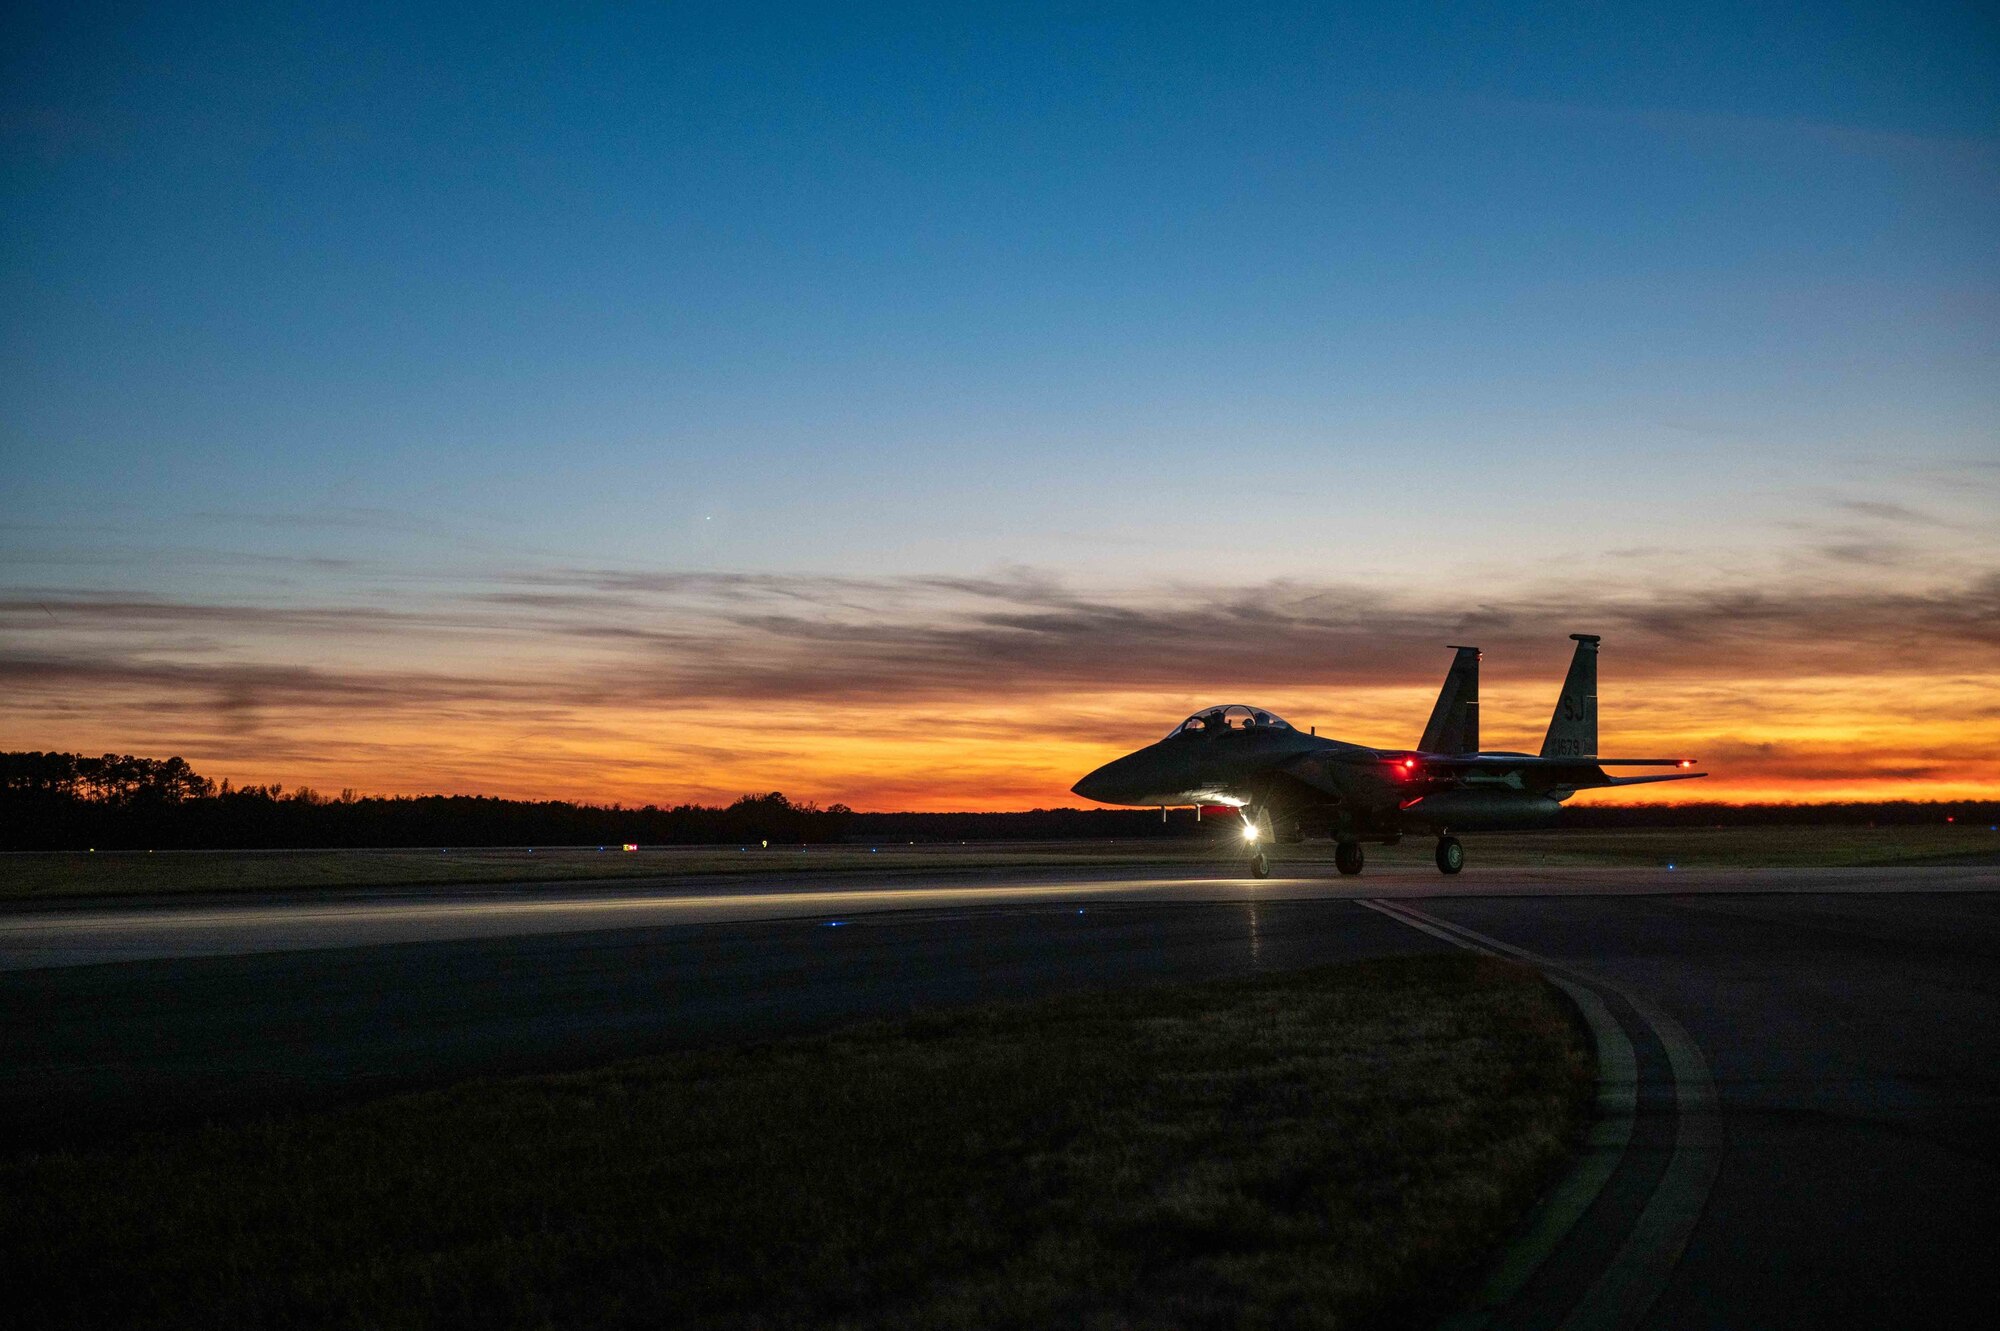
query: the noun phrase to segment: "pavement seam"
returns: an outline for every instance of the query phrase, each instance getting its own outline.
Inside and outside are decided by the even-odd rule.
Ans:
[[[1394,901],[1371,899],[1358,903],[1466,949],[1517,958],[1581,989],[1599,989],[1621,997],[1652,1030],[1666,1052],[1675,1088],[1676,1120],[1674,1144],[1668,1165],[1616,1255],[1560,1324],[1559,1331],[1625,1331],[1640,1324],[1660,1297],[1700,1218],[1720,1164],[1721,1138],[1714,1085],[1704,1056],[1683,1027],[1651,1001],[1609,981]],[[1470,1331],[1485,1324],[1500,1306],[1488,1302],[1488,1289],[1483,1287],[1472,1310],[1444,1324],[1454,1331]],[[1535,1262],[1513,1287],[1516,1293],[1582,1213],[1580,1209],[1542,1253],[1522,1253]],[[1512,1266],[1512,1247],[1493,1276],[1496,1281]],[[1541,1230],[1539,1219],[1522,1242]]]

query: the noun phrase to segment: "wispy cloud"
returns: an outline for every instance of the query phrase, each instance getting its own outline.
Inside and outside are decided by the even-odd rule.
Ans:
[[[1825,558],[1839,562],[1886,568],[1906,563],[1914,554],[1913,548],[1903,542],[1884,540],[1850,540],[1829,543],[1818,547],[1818,552]]]
[[[1899,503],[1876,500],[1843,499],[1836,501],[1836,506],[1851,513],[1886,522],[1928,527],[1939,525],[1941,519]]]
[[[558,781],[568,793],[623,793],[636,771],[708,790],[731,780],[843,799],[862,788],[892,799],[954,781],[974,792],[1033,787],[1050,803],[1097,752],[1211,697],[1367,699],[1350,717],[1396,743],[1444,666],[1444,643],[1479,643],[1498,679],[1557,678],[1575,630],[1605,635],[1607,671],[1655,720],[1752,747],[1731,751],[1742,769],[1803,788],[1826,763],[1825,731],[1849,729],[1856,759],[1838,770],[1913,781],[1941,776],[1936,756],[1881,732],[1878,699],[1949,691],[1950,707],[1918,719],[1935,747],[1957,727],[1993,728],[1982,712],[2000,698],[2000,570],[1907,591],[1828,578],[1781,587],[1543,585],[1450,601],[1396,596],[1371,587],[1286,580],[1247,585],[1156,584],[1115,589],[1081,587],[1028,568],[975,577],[878,577],[575,569],[496,577],[468,589],[338,604],[236,604],[77,595],[0,600],[0,719],[12,745],[85,744],[73,734],[169,734],[226,753],[300,754],[318,734],[326,764],[344,751],[379,773],[382,752],[400,752],[398,788],[414,773],[460,773],[457,788],[511,771],[510,791]],[[1991,733],[1956,760],[2000,784]],[[1814,679],[1813,697],[1789,697],[1789,680]],[[1830,679],[1862,682],[1831,702]]]
[[[1426,678],[1444,642],[1469,641],[1536,666],[1560,660],[1570,631],[1602,632],[1626,672],[1649,676],[1986,670],[2000,641],[2000,571],[1918,592],[1809,585],[1780,590],[1732,587],[1605,591],[1555,587],[1451,603],[1398,598],[1364,587],[1283,581],[1247,586],[1165,585],[1122,592],[1087,592],[1026,571],[987,578],[852,578],[583,572],[527,578],[533,589],[480,590],[427,607],[371,605],[230,605],[129,598],[20,598],[0,601],[0,625],[19,635],[0,655],[0,668],[86,680],[114,671],[167,684],[238,670],[284,686],[294,704],[319,691],[338,704],[346,687],[374,689],[366,672],[254,659],[250,641],[295,642],[301,658],[324,652],[307,641],[389,640],[412,663],[449,656],[452,635],[514,635],[548,692],[591,698],[844,701],[1216,686],[1384,686]],[[228,656],[232,633],[245,643],[244,660],[163,661],[160,632],[204,629],[206,656]],[[520,672],[477,656],[450,671],[457,692],[491,679],[496,696],[513,697]],[[66,629],[117,638],[87,656],[25,645],[30,637],[60,643]],[[376,692],[422,698],[421,672],[393,671]],[[1875,566],[1900,557],[1894,542],[1845,550],[1839,558]]]

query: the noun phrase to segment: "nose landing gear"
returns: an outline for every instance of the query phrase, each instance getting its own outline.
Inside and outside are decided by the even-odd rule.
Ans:
[[[1457,838],[1447,835],[1440,837],[1437,843],[1435,858],[1436,864],[1440,872],[1449,875],[1457,874],[1463,867],[1465,860],[1464,848]]]
[[[1271,871],[1269,862],[1265,853],[1260,850],[1255,855],[1250,862],[1249,869],[1251,876],[1261,879],[1269,877]]]
[[[1342,875],[1354,875],[1361,872],[1364,864],[1364,853],[1361,843],[1354,841],[1342,841],[1337,844],[1335,859],[1336,868]]]

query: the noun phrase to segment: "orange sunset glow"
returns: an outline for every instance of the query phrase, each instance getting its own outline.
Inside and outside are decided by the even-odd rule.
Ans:
[[[1251,700],[1319,733],[1378,746],[1413,745],[1450,656],[1442,644],[1478,637],[1486,650],[1485,747],[1535,751],[1545,728],[1573,627],[1605,632],[1600,698],[1603,753],[1697,757],[1708,780],[1581,797],[1587,801],[1778,801],[1989,798],[2000,792],[2000,678],[1987,666],[1989,625],[1964,598],[1835,590],[1736,605],[1698,628],[1699,595],[1663,593],[1561,609],[1559,593],[1525,593],[1469,626],[1455,607],[1408,600],[1345,601],[1336,589],[1288,584],[1092,593],[1013,573],[939,586],[908,579],[580,578],[521,613],[521,593],[496,589],[379,606],[271,607],[90,600],[8,607],[9,625],[44,653],[32,669],[17,661],[1,713],[12,747],[180,754],[211,777],[378,794],[461,793],[635,804],[713,803],[764,790],[867,810],[1002,810],[1079,805],[1069,785],[1106,759],[1156,739],[1183,716],[1214,701]]]

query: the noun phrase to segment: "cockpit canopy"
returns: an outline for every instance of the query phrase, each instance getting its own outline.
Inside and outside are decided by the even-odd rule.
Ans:
[[[1169,732],[1168,738],[1186,734],[1211,734],[1226,730],[1293,729],[1288,723],[1269,710],[1239,704],[1208,708],[1189,717]]]

